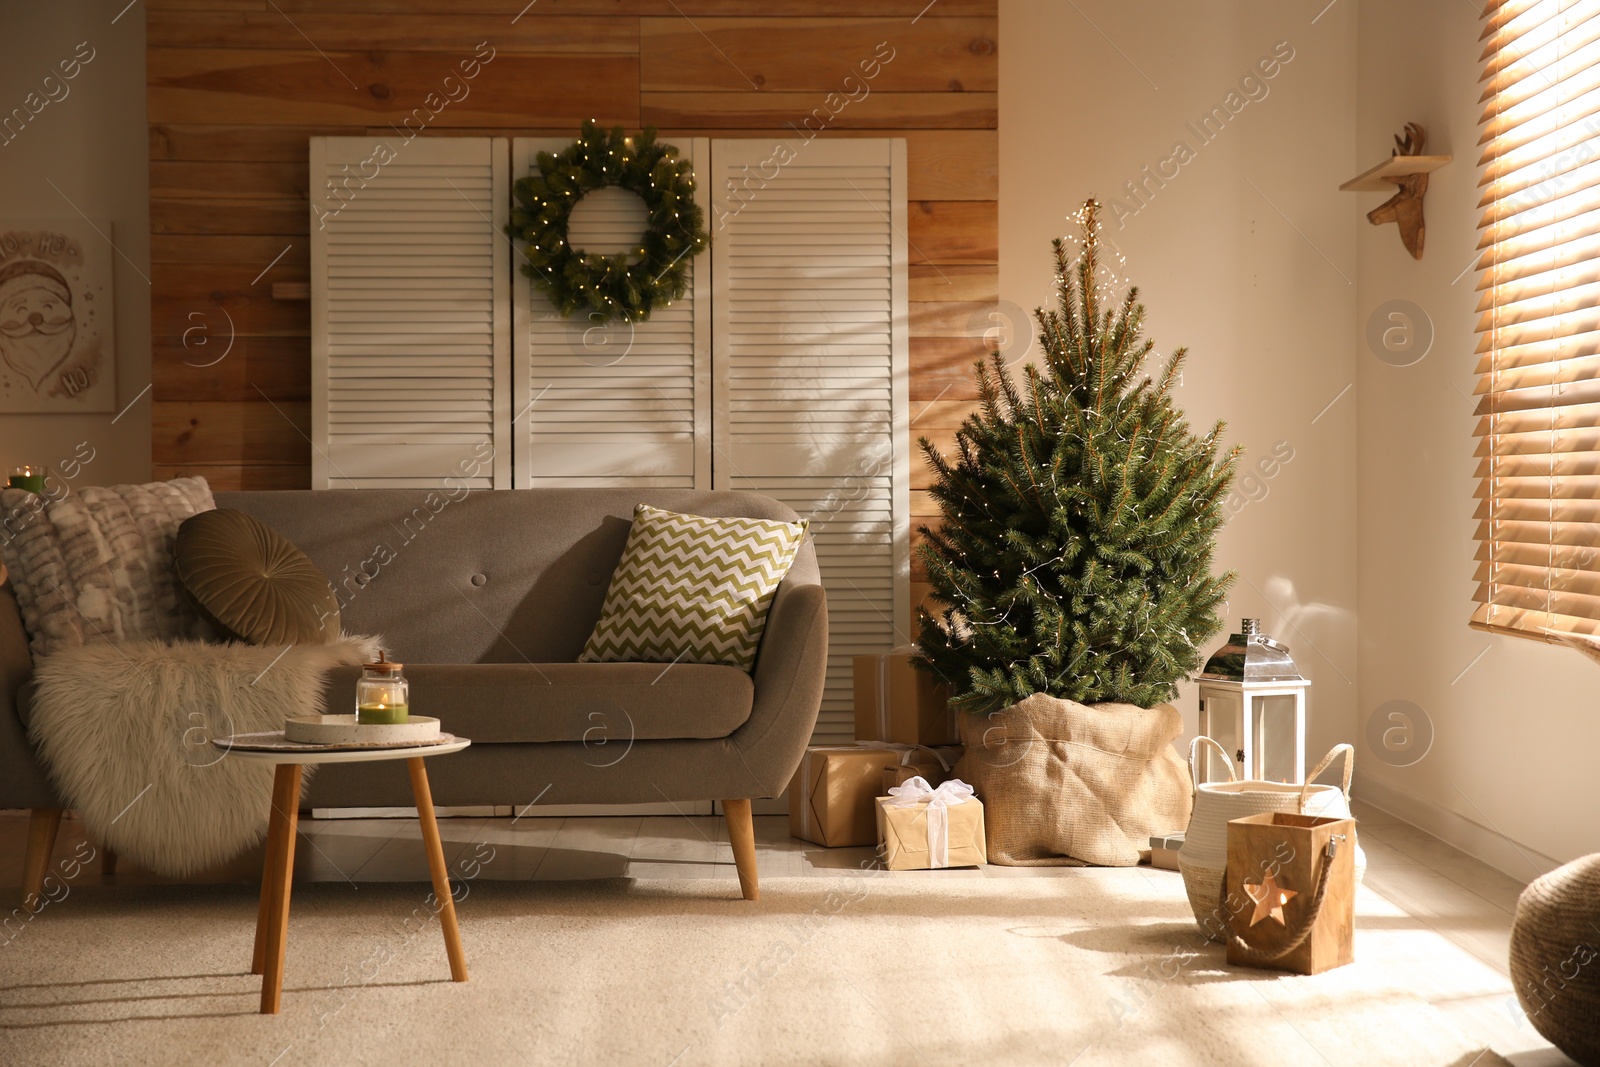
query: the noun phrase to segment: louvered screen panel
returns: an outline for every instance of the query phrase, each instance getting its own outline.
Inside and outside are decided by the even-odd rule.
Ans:
[[[517,282],[514,435],[518,486],[641,486],[708,489],[711,483],[710,437],[709,320],[705,256],[691,262],[689,290],[683,298],[654,311],[646,322],[597,324],[580,313],[564,319],[521,271],[522,255],[512,250]],[[647,222],[642,200],[627,190],[613,187],[590,192],[574,211],[567,239],[571,247],[605,255],[633,249]],[[560,152],[570,140],[529,138],[513,142],[514,175],[536,173],[538,151]],[[707,139],[670,140],[700,170],[707,151]],[[704,207],[706,194],[703,174],[698,195]]]
[[[1481,177],[1479,344],[1477,567],[1473,627],[1497,632],[1546,638],[1551,631],[1600,634],[1600,311],[1600,164],[1595,161],[1594,138],[1600,127],[1600,0],[1493,0],[1485,7]]]
[[[903,140],[797,141],[787,162],[773,141],[713,141],[713,274],[714,466],[717,486],[756,490],[780,498],[809,520],[829,601],[830,642],[828,680],[814,741],[849,741],[853,736],[851,660],[855,654],[881,652],[909,641],[906,238]]]
[[[510,487],[510,457],[503,428],[509,419],[510,283],[501,228],[508,216],[509,143],[503,138],[312,138],[313,487]]]

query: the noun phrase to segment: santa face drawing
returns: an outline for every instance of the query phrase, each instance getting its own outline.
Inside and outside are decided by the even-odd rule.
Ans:
[[[62,275],[46,263],[34,261],[18,261],[0,269],[0,355],[8,366],[27,380],[35,390],[70,354],[77,333],[70,289]]]

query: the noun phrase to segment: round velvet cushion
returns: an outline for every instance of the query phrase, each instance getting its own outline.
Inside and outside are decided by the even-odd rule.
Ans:
[[[180,582],[205,615],[223,631],[236,638],[256,645],[323,644],[337,639],[340,632],[340,605],[326,577],[297,546],[255,517],[235,509],[213,509],[196,514],[182,523],[175,539],[175,569]]]

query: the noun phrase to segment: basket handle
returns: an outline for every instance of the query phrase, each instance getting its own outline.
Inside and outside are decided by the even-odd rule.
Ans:
[[[1342,786],[1342,790],[1348,803],[1353,770],[1354,748],[1346,742],[1334,746],[1322,760],[1309,773],[1302,785],[1299,800],[1299,811],[1303,813],[1309,789],[1319,775],[1341,754],[1345,757]]]
[[[1189,762],[1192,784],[1197,793],[1199,782],[1199,774],[1197,765],[1198,749],[1202,742],[1208,744],[1221,758],[1228,771],[1229,781],[1233,782],[1238,780],[1234,770],[1233,760],[1217,741],[1207,735],[1199,734],[1193,740],[1190,747]]]

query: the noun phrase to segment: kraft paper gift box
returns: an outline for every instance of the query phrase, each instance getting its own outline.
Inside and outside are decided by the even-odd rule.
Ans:
[[[880,795],[887,794],[891,788],[902,785],[911,778],[920,775],[934,786],[940,785],[952,776],[956,765],[965,750],[962,745],[936,747],[920,746],[907,753],[901,764],[884,771]]]
[[[916,645],[905,645],[882,654],[860,655],[853,658],[854,704],[856,736],[859,740],[938,746],[959,745],[960,739],[955,712],[948,705],[948,687],[912,665],[911,658],[917,651]]]
[[[881,857],[886,869],[894,871],[982,865],[986,862],[983,804],[973,797],[970,785],[953,778],[935,789],[919,777],[895,788],[893,795],[878,798],[875,805]]]
[[[884,772],[901,765],[902,760],[915,751],[914,746],[877,743],[812,746],[807,749],[789,789],[790,828],[792,836],[828,847],[874,845],[877,840],[873,802],[883,788]]]
[[[1152,835],[1150,839],[1151,853],[1150,866],[1157,868],[1179,871],[1178,854],[1184,844],[1185,832],[1179,831],[1166,834]]]

